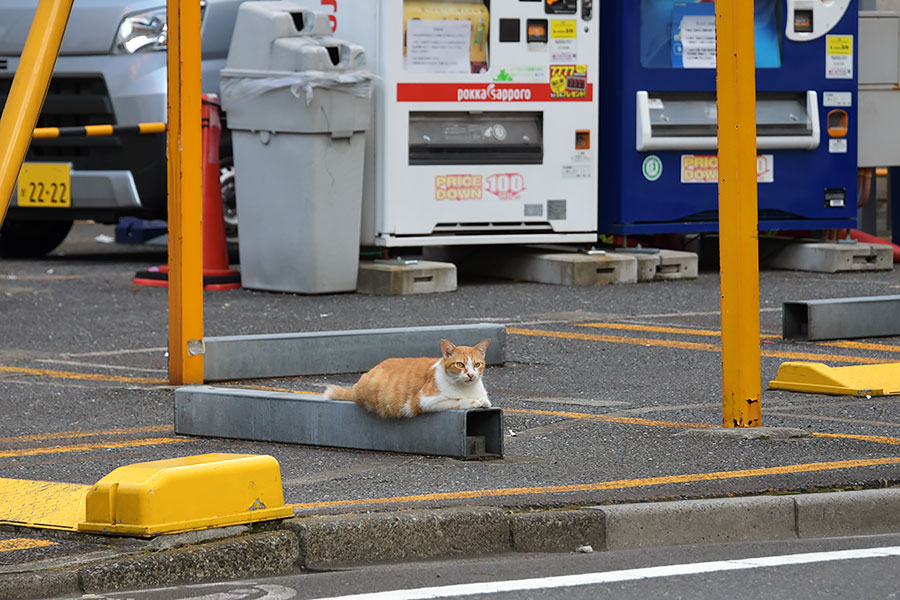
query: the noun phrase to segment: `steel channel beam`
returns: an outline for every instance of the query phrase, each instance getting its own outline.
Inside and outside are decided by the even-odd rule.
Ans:
[[[863,297],[785,302],[783,306],[783,338],[808,341],[875,337],[900,335],[900,295]]]
[[[204,338],[204,382],[248,379],[364,372],[388,357],[440,356],[440,340],[445,337],[457,345],[474,345],[487,338],[491,339],[486,358],[487,365],[496,365],[505,363],[506,327],[498,324],[483,323],[462,325],[337,331],[217,337]]]
[[[424,414],[412,418],[386,419],[370,413],[351,402],[326,400],[316,395],[202,386],[189,386],[176,389],[175,396],[175,430],[178,434],[356,449],[445,456],[467,459],[503,457],[502,411],[498,408],[444,411]]]

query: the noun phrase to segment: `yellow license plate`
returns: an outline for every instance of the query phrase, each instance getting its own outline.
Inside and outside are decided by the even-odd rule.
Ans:
[[[69,163],[24,163],[18,178],[18,207],[37,207],[58,208],[71,206],[71,199],[70,186],[71,182],[70,167]]]

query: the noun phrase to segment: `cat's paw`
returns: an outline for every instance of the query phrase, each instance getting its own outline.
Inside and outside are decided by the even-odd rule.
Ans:
[[[492,406],[490,401],[486,398],[485,399],[473,401],[473,407],[478,408],[489,408]]]

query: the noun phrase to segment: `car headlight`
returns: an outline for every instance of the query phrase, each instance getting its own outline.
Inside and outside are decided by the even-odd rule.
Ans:
[[[124,18],[120,24],[115,38],[114,52],[122,54],[131,54],[148,51],[165,50],[167,43],[167,16],[165,6],[144,12],[131,15]]]

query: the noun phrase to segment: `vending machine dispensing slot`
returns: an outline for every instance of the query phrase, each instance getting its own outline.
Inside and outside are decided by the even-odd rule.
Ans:
[[[652,150],[717,150],[717,110],[715,92],[674,92],[652,93],[642,90],[637,92],[637,135],[636,150],[640,152]],[[760,150],[783,149],[814,150],[820,144],[820,131],[817,92],[812,90],[804,92],[760,92],[757,96],[756,108],[757,122],[757,146]]]
[[[543,160],[542,112],[493,112],[473,113],[461,112],[411,112],[409,118],[409,165],[541,164]]]

